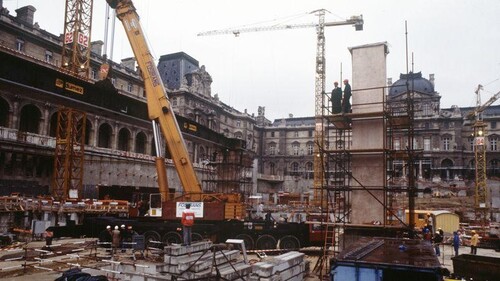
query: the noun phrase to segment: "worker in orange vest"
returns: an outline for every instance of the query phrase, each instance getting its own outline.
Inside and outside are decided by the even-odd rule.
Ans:
[[[185,207],[186,207],[184,211],[183,209],[181,223],[183,227],[183,239],[184,243],[182,244],[189,246],[191,243],[191,239],[192,227],[194,224],[195,213],[191,210],[190,211],[191,204],[187,203]]]

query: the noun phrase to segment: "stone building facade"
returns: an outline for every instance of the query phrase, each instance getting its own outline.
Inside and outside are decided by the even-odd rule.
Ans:
[[[81,102],[68,93],[59,94],[44,90],[41,84],[25,85],[10,79],[5,69],[0,79],[0,174],[1,190],[4,195],[13,185],[23,190],[48,189],[52,173],[52,163],[58,107],[72,106],[85,111],[87,116],[86,143],[85,196],[97,198],[103,194],[97,188],[111,193],[113,187],[126,193],[155,191],[156,173],[152,160],[154,155],[153,134],[148,120],[133,115],[134,109],[124,102],[114,109],[94,103]],[[277,200],[279,195],[294,194],[299,200],[310,197],[313,184],[314,117],[291,117],[270,121],[265,117],[265,107],[260,107],[257,115],[235,109],[211,93],[212,78],[203,66],[183,52],[161,56],[158,66],[176,114],[198,126],[228,137],[245,140],[246,147],[255,157],[253,173],[253,193],[262,195],[265,200]],[[440,94],[435,90],[434,75],[424,78],[421,73],[410,73],[387,85],[387,100],[396,103],[405,95],[407,80],[411,81],[412,89],[417,95],[415,124],[416,132],[415,148],[422,150],[417,165],[417,173],[422,182],[449,182],[473,179],[474,159],[472,128],[464,125],[464,116],[474,108],[440,108]],[[36,8],[29,6],[18,9],[16,17],[0,6],[0,53],[16,58],[58,73],[66,75],[59,67],[62,47],[61,38],[42,29],[33,19]],[[119,96],[135,102],[145,103],[144,87],[133,58],[126,58],[121,63],[109,62],[112,67],[110,80]],[[498,162],[500,158],[499,137],[500,106],[492,105],[484,111],[483,118],[487,125],[487,176],[498,176]],[[219,146],[207,136],[185,134],[188,150],[201,179],[205,178],[205,165]],[[100,65],[105,61],[101,52],[103,42],[94,41],[92,51],[90,84],[97,82]],[[169,166],[168,176],[172,187],[180,185],[173,167]],[[402,162],[390,168],[402,178],[406,174]],[[395,139],[395,146],[406,147],[405,138]]]

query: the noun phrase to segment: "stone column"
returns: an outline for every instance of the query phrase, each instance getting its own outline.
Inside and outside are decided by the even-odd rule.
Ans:
[[[349,48],[352,55],[352,67],[353,71],[352,80],[352,124],[351,168],[352,176],[357,180],[351,180],[351,184],[354,189],[351,196],[352,207],[351,222],[355,224],[361,224],[370,223],[375,221],[384,222],[386,216],[384,206],[379,202],[384,202],[384,188],[386,179],[384,145],[385,145],[386,133],[383,116],[385,98],[386,72],[386,57],[388,53],[388,44],[384,42]],[[361,114],[366,114],[372,116],[371,118],[363,118]],[[369,193],[363,187],[371,188]],[[360,151],[370,151],[370,153],[364,153]]]

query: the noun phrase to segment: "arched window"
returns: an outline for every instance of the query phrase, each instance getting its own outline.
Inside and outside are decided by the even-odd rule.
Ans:
[[[269,164],[270,174],[272,175],[276,175],[276,164],[274,162],[270,162]]]
[[[0,98],[0,126],[5,127],[7,127],[9,123],[9,104],[4,99]]]
[[[129,130],[125,128],[121,128],[118,135],[118,148],[119,150],[128,151],[130,150],[130,135],[131,135]]]
[[[291,165],[291,174],[294,175],[298,175],[299,171],[299,163],[295,162],[294,161]]]
[[[103,123],[99,128],[98,143],[98,147],[109,148],[111,148],[111,143],[112,129],[110,125],[106,123]]]
[[[19,130],[23,132],[28,132],[38,134],[39,132],[39,128],[41,117],[41,113],[39,109],[35,106],[31,104],[23,107],[21,111],[21,116],[20,121]]]
[[[144,154],[146,150],[146,144],[147,138],[145,133],[144,132],[140,132],[136,135],[135,144],[135,152],[138,153]]]
[[[56,113],[53,113],[50,119],[49,130],[49,136],[54,137],[56,137],[58,121],[58,112],[54,112]]]

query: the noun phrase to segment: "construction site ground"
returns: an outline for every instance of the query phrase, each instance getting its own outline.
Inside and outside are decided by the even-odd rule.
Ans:
[[[107,254],[105,249],[94,247],[95,239],[86,238],[88,239],[56,239],[53,244],[52,250],[59,253],[54,256],[46,256],[45,258],[51,260],[42,262],[38,258],[43,258],[45,241],[35,241],[0,250],[0,279],[19,281],[24,280],[51,281],[61,276],[63,272],[71,268],[79,266],[84,271],[92,275],[103,275],[108,276],[109,280],[115,280],[112,273],[100,269],[107,265],[108,258],[104,258]],[[150,251],[144,251],[144,259],[139,251],[135,253],[136,261],[132,258],[131,250],[127,250],[125,254],[120,252],[112,259],[126,263],[146,264],[150,261],[160,261],[161,257]],[[439,259],[440,263],[453,273],[453,266],[451,258],[453,254],[453,248],[449,245],[441,245],[443,254]],[[306,257],[310,264],[310,272],[304,280],[320,280],[317,273],[312,272],[318,258],[311,255]],[[490,249],[486,249],[478,248],[478,255],[481,255],[500,258],[500,253]],[[249,262],[252,263],[262,260],[257,254],[249,254]],[[462,246],[459,250],[460,254],[470,253],[470,247]],[[23,258],[27,255],[28,259]]]

